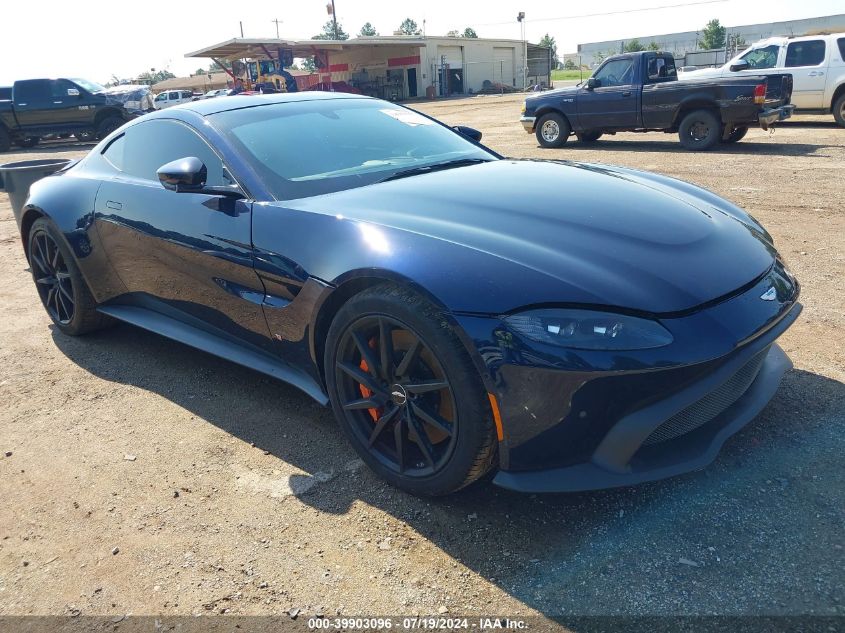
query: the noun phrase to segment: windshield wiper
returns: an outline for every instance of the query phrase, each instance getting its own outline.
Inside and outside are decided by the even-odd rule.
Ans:
[[[489,159],[475,158],[466,158],[462,159],[455,159],[401,170],[377,182],[383,182],[447,169],[487,162],[493,162]]]

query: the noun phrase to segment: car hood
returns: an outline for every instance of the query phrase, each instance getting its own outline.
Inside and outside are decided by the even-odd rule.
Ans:
[[[501,278],[504,269],[513,284],[533,285],[539,290],[533,295],[520,290],[525,302],[580,302],[664,314],[687,310],[730,294],[761,276],[772,266],[776,253],[767,233],[747,213],[705,190],[663,176],[603,165],[507,159],[415,176],[282,204],[291,208],[342,216],[347,220],[379,225],[398,244],[408,240],[408,233],[438,239],[438,252],[443,241],[462,252],[450,262],[434,257],[425,265],[442,269],[439,274],[454,278],[453,263],[470,261]],[[466,248],[485,256],[467,260]]]
[[[544,91],[528,97],[525,100],[529,102],[536,100],[542,100],[547,97],[551,96],[573,94],[577,93],[580,89],[580,86],[572,85],[574,86],[568,86],[548,91]]]

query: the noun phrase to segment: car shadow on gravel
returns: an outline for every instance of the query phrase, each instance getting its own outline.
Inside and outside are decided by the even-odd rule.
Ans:
[[[765,143],[740,141],[732,144],[720,144],[707,151],[707,154],[792,156],[823,157],[828,157],[828,154],[819,154],[820,150],[835,149],[835,145],[820,145],[804,143],[797,143],[786,141],[782,143]],[[672,141],[633,141],[608,137],[592,143],[581,143],[577,142],[567,143],[563,149],[567,151],[596,151],[600,150],[634,152],[662,152],[688,155],[692,152],[681,147],[676,138]]]
[[[845,384],[807,371],[792,370],[766,410],[726,445],[716,462],[702,472],[633,488],[565,495],[530,495],[511,493],[484,481],[445,499],[420,499],[391,488],[357,462],[330,413],[296,390],[262,375],[127,325],[84,337],[71,339],[53,330],[54,343],[71,361],[102,379],[153,392],[219,428],[309,474],[291,477],[291,488],[302,502],[325,514],[326,530],[358,500],[393,515],[472,573],[476,573],[525,604],[548,615],[621,614],[757,614],[836,613],[834,601],[842,589],[843,478],[840,458],[845,452]],[[413,546],[401,535],[384,549],[402,551]]]

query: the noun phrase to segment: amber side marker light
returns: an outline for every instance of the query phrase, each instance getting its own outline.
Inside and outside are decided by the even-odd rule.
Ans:
[[[491,406],[495,423],[498,441],[501,442],[504,438],[502,421],[501,418],[498,404],[494,395],[488,392],[488,396]]]

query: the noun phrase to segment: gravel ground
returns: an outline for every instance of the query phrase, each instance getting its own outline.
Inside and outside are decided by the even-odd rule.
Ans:
[[[442,501],[423,501],[389,488],[367,470],[343,440],[331,414],[294,389],[253,372],[127,326],[75,340],[57,333],[37,300],[6,196],[0,202],[0,597],[0,614],[282,614],[297,608],[304,614],[494,614],[510,615],[633,614],[842,615],[845,433],[845,186],[845,133],[827,117],[795,118],[771,135],[754,129],[742,143],[700,155],[680,150],[676,136],[621,134],[587,148],[574,143],[560,150],[542,151],[518,123],[519,95],[416,104],[418,108],[449,123],[478,127],[491,147],[509,156],[569,159],[627,165],[657,171],[703,185],[743,206],[768,227],[803,286],[804,314],[780,342],[796,365],[765,412],[728,443],[716,463],[702,472],[631,489],[577,495],[523,496],[482,484]],[[2,155],[3,162],[47,156],[80,156],[89,146],[67,144]]]

